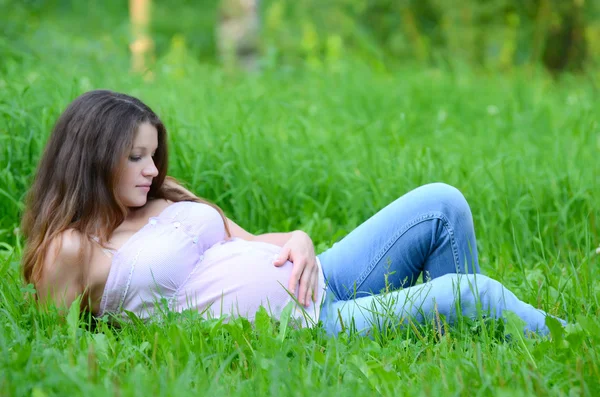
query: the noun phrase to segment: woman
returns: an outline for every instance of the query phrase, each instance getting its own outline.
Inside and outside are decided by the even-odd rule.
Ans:
[[[428,321],[439,313],[452,323],[458,311],[467,316],[477,316],[477,307],[497,318],[506,310],[512,310],[526,322],[524,331],[549,332],[545,324],[546,314],[521,301],[499,283],[480,274],[471,212],[461,192],[445,184],[429,184],[400,197],[317,257],[310,237],[301,231],[252,235],[237,225],[216,206],[193,195],[168,176],[166,128],[152,110],[136,98],[108,91],[91,91],[77,98],[60,117],[47,144],[28,198],[22,227],[27,240],[23,260],[24,279],[36,286],[38,300],[66,308],[81,294],[81,308],[99,316],[106,314],[122,316],[126,309],[147,320],[163,310],[198,310],[210,316],[239,315],[252,319],[261,305],[278,317],[287,305],[296,309],[293,316],[309,327],[321,320],[330,335],[352,327],[365,334],[388,321]],[[429,282],[414,285],[422,271]],[[394,291],[377,295],[383,289]]]

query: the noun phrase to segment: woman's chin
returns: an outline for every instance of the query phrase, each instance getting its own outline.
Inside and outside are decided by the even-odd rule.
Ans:
[[[142,198],[137,198],[133,200],[129,200],[126,205],[129,208],[133,209],[143,207],[147,202],[148,201],[146,197]]]

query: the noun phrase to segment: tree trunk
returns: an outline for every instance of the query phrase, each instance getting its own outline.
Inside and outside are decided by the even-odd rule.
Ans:
[[[260,22],[258,10],[259,4],[259,0],[222,0],[219,10],[219,15],[216,35],[219,55],[225,67],[229,69],[235,69],[240,68],[247,71],[253,71],[258,69]]]
[[[131,30],[133,41],[130,45],[132,70],[138,73],[142,73],[146,71],[149,63],[153,57],[154,45],[149,32],[150,12],[150,4],[151,0],[129,0]]]
[[[545,43],[545,47],[542,59],[547,69],[554,73],[558,73],[566,70],[579,71],[583,68],[587,55],[587,45],[585,33],[585,26],[583,12],[584,0],[572,0],[568,1],[564,0],[559,3],[555,10],[558,15],[560,23],[554,25],[549,28]]]

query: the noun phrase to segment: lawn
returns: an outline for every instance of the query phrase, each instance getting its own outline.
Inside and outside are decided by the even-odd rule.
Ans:
[[[100,40],[93,49],[83,43],[63,43],[54,37],[50,51],[20,50],[0,40],[4,56],[0,76],[0,394],[5,395],[328,395],[598,395],[600,391],[600,270],[598,265],[600,174],[600,131],[597,87],[590,78],[565,76],[556,80],[537,70],[519,70],[502,75],[465,69],[405,68],[384,69],[346,60],[314,69],[267,65],[260,75],[234,75],[187,58],[184,49],[159,58],[151,79],[129,74],[127,52]],[[53,123],[66,105],[81,92],[105,87],[140,97],[160,115],[169,130],[170,173],[194,192],[220,205],[228,216],[252,233],[301,229],[309,233],[320,253],[392,200],[421,184],[442,181],[458,187],[472,206],[482,271],[505,284],[526,302],[572,322],[564,333],[556,329],[551,338],[504,338],[514,325],[465,320],[440,335],[431,324],[418,325],[371,340],[353,335],[330,338],[320,329],[293,329],[262,314],[254,325],[242,320],[229,323],[203,319],[195,313],[167,314],[160,323],[135,323],[113,330],[103,318],[92,328],[74,312],[62,320],[55,311],[41,312],[24,297],[33,288],[22,284],[18,267],[23,244],[18,227],[25,193]]]

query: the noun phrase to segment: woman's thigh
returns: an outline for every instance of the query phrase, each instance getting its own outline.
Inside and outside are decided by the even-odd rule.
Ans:
[[[479,273],[478,256],[471,212],[465,198],[457,189],[443,183],[436,183],[420,187],[402,196],[381,210],[319,256],[329,289],[337,299],[345,300],[377,293],[386,288],[396,289],[413,285],[423,271],[426,279],[432,279],[448,273]]]

